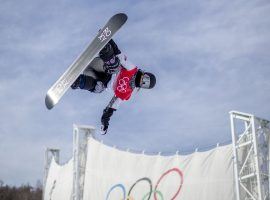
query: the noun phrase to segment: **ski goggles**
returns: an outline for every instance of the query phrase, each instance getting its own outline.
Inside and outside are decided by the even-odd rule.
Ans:
[[[148,72],[143,72],[142,76],[141,74],[140,84],[140,88],[150,89],[154,87],[156,83],[156,79],[154,75]]]
[[[111,60],[106,61],[104,66],[105,70],[106,73],[113,74],[117,72],[118,72],[120,64],[120,61],[118,57],[114,56],[110,59]]]

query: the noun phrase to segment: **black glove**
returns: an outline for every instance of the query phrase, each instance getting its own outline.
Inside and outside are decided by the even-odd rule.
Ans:
[[[101,118],[102,128],[101,128],[104,133],[105,134],[106,134],[109,124],[110,118],[113,114],[114,111],[116,111],[116,109],[108,107],[107,107],[103,110],[103,114]]]

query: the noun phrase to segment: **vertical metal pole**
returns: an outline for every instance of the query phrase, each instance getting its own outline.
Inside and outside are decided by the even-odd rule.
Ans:
[[[42,199],[44,199],[44,195],[46,184],[48,173],[52,158],[54,158],[57,164],[59,164],[60,158],[60,150],[58,149],[47,148],[45,152],[45,162],[43,182],[43,186]]]
[[[264,200],[262,199],[262,195],[261,178],[259,164],[258,151],[257,134],[256,135],[255,123],[254,116],[251,117],[252,128],[251,126],[252,130],[253,139],[254,147],[254,155],[256,171],[257,182],[257,186],[258,196],[259,200]]]
[[[269,138],[269,126],[264,130],[260,131],[260,127],[265,127],[268,121],[257,118],[253,115],[234,111],[231,111],[231,128],[233,145],[234,155],[234,164],[235,178],[236,186],[237,200],[243,199],[264,200],[269,200],[269,176],[264,174],[269,174],[269,155],[270,151],[269,146],[270,142]],[[237,137],[236,132],[237,129],[235,121],[236,119],[240,120],[244,123],[245,127],[245,131],[241,136]],[[265,169],[263,170],[262,166],[264,166],[267,165]],[[268,149],[268,152],[264,150],[264,149]]]
[[[78,195],[78,186],[79,188],[78,179],[78,145],[79,139],[78,130],[74,125],[73,127],[73,196],[73,200],[79,200]]]
[[[237,140],[235,131],[235,127],[233,115],[235,114],[231,113],[230,112],[231,129],[232,136],[233,148],[234,158],[233,156],[234,166],[234,174],[236,189],[236,200],[240,200],[240,193],[239,176],[238,161],[237,146]]]
[[[42,199],[44,200],[45,196],[45,190],[46,184],[48,173],[48,148],[47,148],[44,155],[44,169],[43,184]]]
[[[268,149],[267,151],[268,155],[267,157],[267,161],[266,161],[268,165],[267,167],[268,173],[267,171],[266,175],[268,178],[268,187],[266,187],[266,190],[268,190],[268,194],[267,196],[269,200],[270,196],[270,193],[269,195],[270,189],[270,179],[269,181],[270,173],[270,136],[268,136],[268,142],[267,140],[268,145]],[[266,133],[269,134],[269,132]]]
[[[83,200],[84,186],[85,170],[86,166],[87,154],[88,147],[87,145],[88,139],[90,136],[94,137],[95,128],[91,126],[75,125],[74,123],[73,128],[73,179],[73,194],[72,196],[73,200]]]

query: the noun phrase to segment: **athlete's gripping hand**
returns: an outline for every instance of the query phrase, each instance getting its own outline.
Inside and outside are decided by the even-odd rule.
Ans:
[[[101,130],[103,133],[103,134],[107,134],[106,133],[108,129],[110,118],[113,114],[114,111],[116,111],[116,109],[108,107],[106,107],[103,111],[103,116],[102,114],[101,121],[102,125]]]

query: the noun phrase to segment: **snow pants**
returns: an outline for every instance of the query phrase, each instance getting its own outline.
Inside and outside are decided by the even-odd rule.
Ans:
[[[98,93],[102,92],[105,87],[107,87],[107,84],[110,80],[112,75],[105,73],[104,67],[104,63],[102,59],[98,57],[96,57],[89,65],[85,70],[83,73],[83,75],[85,79],[85,84],[83,89],[88,90],[92,92]]]

